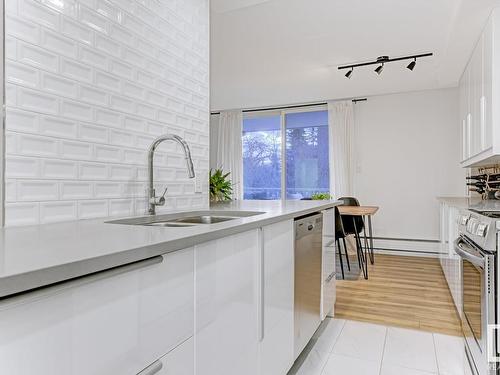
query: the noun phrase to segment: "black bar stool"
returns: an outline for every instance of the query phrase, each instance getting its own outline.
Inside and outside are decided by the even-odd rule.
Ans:
[[[357,216],[345,215],[341,215],[341,219],[343,224],[345,235],[354,235],[356,242],[357,251],[358,259],[358,264],[365,274],[365,270],[362,266],[366,261],[365,256],[363,252],[363,247],[361,241],[361,235],[365,229],[364,221],[362,217]],[[360,206],[359,200],[354,197],[342,197],[338,199],[343,202],[343,205],[348,206]]]
[[[335,240],[337,245],[339,256],[342,274],[342,278],[345,279],[342,251],[342,248],[340,244],[340,239],[342,239],[344,246],[345,255],[348,268],[349,272],[351,270],[348,252],[347,253],[347,248],[345,239],[346,235],[344,229],[340,213],[337,207],[334,207],[335,223]]]

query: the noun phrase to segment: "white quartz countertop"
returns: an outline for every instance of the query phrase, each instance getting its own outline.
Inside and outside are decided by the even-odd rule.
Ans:
[[[462,209],[470,209],[484,211],[500,211],[500,200],[482,200],[478,198],[460,197],[438,197],[437,199],[442,202],[450,206],[455,207]]]
[[[43,286],[142,260],[262,226],[316,212],[339,205],[340,201],[240,201],[212,206],[210,210],[243,211],[257,211],[265,213],[256,216],[244,217],[220,223],[178,228],[105,223],[115,218],[85,220],[21,227],[4,228],[0,230],[0,298]]]

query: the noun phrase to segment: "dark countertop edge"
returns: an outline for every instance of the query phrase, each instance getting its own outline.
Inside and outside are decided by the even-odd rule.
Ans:
[[[51,285],[133,263],[150,258],[184,249],[207,242],[264,226],[321,211],[342,204],[338,201],[330,202],[323,205],[299,210],[295,212],[282,214],[258,220],[187,237],[144,246],[97,257],[80,260],[73,262],[16,275],[0,278],[0,299],[8,298],[15,295]]]

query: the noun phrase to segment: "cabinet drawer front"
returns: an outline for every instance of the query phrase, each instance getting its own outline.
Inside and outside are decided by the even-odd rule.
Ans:
[[[164,256],[163,263],[150,265],[106,278],[61,289],[33,300],[28,293],[24,301],[0,307],[0,373],[22,375],[51,375],[55,374],[82,375],[136,374],[193,334],[193,249],[187,249]]]

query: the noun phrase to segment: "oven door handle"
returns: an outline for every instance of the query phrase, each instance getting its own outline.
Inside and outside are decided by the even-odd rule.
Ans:
[[[479,267],[484,268],[485,264],[485,259],[472,253],[474,251],[473,248],[468,245],[461,239],[458,239],[454,241],[455,252],[462,258],[466,260]]]

